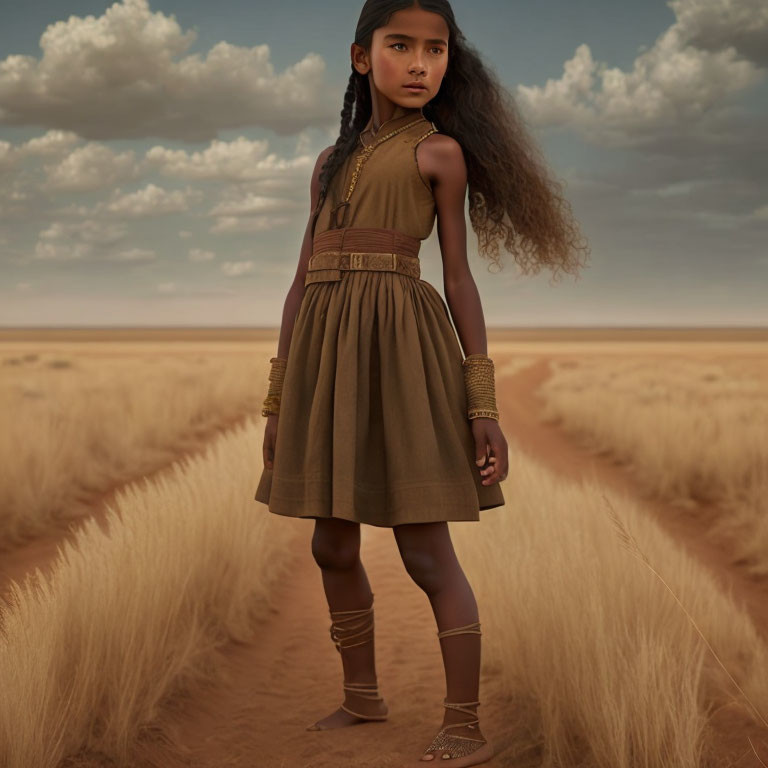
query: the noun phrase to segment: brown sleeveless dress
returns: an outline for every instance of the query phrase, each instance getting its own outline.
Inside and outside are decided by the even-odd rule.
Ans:
[[[480,511],[505,504],[500,484],[484,486],[474,461],[475,449],[467,407],[462,365],[463,356],[447,306],[435,288],[419,277],[418,246],[432,232],[436,211],[431,188],[419,173],[415,155],[418,143],[436,130],[419,109],[397,106],[393,116],[372,133],[372,118],[360,136],[360,145],[334,176],[317,218],[304,296],[292,332],[280,405],[273,469],[264,468],[254,497],[274,513],[293,517],[336,518],[379,526],[438,521],[478,521]],[[357,156],[376,143],[354,180]],[[393,252],[400,271],[390,270]],[[353,268],[367,258],[367,268]],[[367,250],[375,256],[355,256]],[[339,253],[346,268],[338,268]],[[352,181],[354,189],[344,204]]]

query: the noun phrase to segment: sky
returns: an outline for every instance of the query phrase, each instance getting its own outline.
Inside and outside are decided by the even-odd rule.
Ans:
[[[362,2],[346,0],[275,2],[152,0],[59,2],[31,0],[4,10],[0,34],[0,326],[280,326],[285,296],[294,277],[309,210],[309,181],[318,153],[335,141],[350,63],[349,51]],[[514,98],[566,195],[592,253],[580,275],[551,282],[551,272],[523,276],[502,246],[503,271],[490,271],[467,216],[467,255],[488,326],[762,326],[768,324],[768,8],[766,0],[536,0],[455,0],[452,5],[459,27]],[[444,296],[437,225],[421,249],[422,276]]]

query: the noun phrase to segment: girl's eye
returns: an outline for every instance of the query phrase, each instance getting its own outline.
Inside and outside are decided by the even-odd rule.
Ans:
[[[429,50],[434,51],[436,51],[438,55],[442,52],[442,48],[438,47],[433,47]],[[393,44],[389,47],[394,47],[400,45],[406,46],[405,45],[405,44],[401,42],[397,42]]]

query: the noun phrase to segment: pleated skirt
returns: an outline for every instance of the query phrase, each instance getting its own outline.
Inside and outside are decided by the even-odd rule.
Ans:
[[[366,270],[343,271],[341,279],[307,284],[292,332],[283,385],[272,469],[263,468],[254,499],[267,504],[270,512],[286,516],[314,518],[334,517],[377,526],[440,521],[478,521],[480,511],[505,504],[499,483],[483,486],[475,460],[475,446],[467,409],[461,350],[444,300],[429,282],[393,272]]]

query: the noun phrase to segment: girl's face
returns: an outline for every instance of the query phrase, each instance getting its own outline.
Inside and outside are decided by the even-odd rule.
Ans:
[[[443,17],[438,14],[414,7],[394,12],[387,25],[376,29],[373,34],[370,55],[361,47],[353,44],[353,61],[357,71],[364,75],[370,72],[376,89],[389,100],[400,106],[420,108],[437,94],[448,65],[448,26]],[[411,82],[419,82],[425,88],[419,89],[406,87]]]

